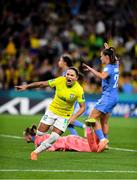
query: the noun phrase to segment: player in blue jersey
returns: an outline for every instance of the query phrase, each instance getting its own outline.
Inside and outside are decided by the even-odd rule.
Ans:
[[[102,62],[105,66],[102,72],[99,72],[85,64],[83,64],[84,69],[91,72],[92,73],[97,77],[102,79],[102,95],[101,97],[96,104],[89,117],[86,121],[87,126],[92,126],[93,127],[96,134],[100,141],[98,151],[99,152],[103,151],[108,143],[107,134],[108,136],[108,119],[112,110],[117,103],[118,99],[118,87],[119,71],[119,67],[118,58],[116,57],[114,48],[112,47],[109,48],[108,45],[106,49],[106,45],[108,44],[103,44],[105,45],[105,49],[101,51],[101,58],[100,58]]]
[[[58,62],[58,65],[62,72],[62,76],[66,76],[66,73],[69,68],[72,67],[72,60],[70,55],[68,54],[63,54],[60,58]],[[77,120],[76,120],[72,123],[74,124],[69,124],[67,129],[69,130],[70,134],[74,135],[78,135],[77,131],[76,131],[75,127],[84,128],[85,128],[85,124],[84,124]]]
[[[58,66],[61,70],[62,77],[63,76],[65,76],[67,71],[69,68],[70,67],[74,66],[72,64],[72,59],[70,55],[68,54],[63,54],[60,58],[58,62]]]

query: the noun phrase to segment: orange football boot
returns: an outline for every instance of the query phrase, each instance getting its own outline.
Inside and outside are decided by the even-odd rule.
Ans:
[[[31,155],[30,159],[33,160],[37,160],[37,158],[38,154],[33,151],[32,153],[31,151]]]
[[[106,146],[108,143],[109,142],[108,139],[103,139],[105,140],[100,141],[98,145],[98,149],[97,152],[101,152],[105,150]]]

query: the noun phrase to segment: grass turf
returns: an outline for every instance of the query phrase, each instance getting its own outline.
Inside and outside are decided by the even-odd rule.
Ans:
[[[7,137],[3,137],[2,135],[22,136],[23,129],[39,122],[41,115],[33,116],[20,116],[4,115],[0,115],[0,122],[1,126],[0,131],[1,144],[0,153],[0,179],[137,179],[137,151],[127,151],[121,150],[111,149],[102,153],[98,153],[60,152],[44,152],[40,154],[38,161],[33,161],[29,160],[30,153],[34,148],[33,144],[29,144],[25,143],[22,139],[18,139]],[[110,122],[110,134],[109,132],[110,147],[115,148],[130,149],[137,150],[137,145],[136,141],[137,137],[137,119],[133,118],[123,119],[125,118],[111,118],[109,122]],[[83,135],[83,130],[77,128],[80,135]],[[65,135],[69,133],[66,131]]]

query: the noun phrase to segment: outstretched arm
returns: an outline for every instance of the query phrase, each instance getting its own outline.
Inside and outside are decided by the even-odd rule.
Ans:
[[[69,118],[69,123],[71,123],[72,124],[80,115],[84,113],[85,109],[85,102],[81,103],[79,103],[80,108],[79,109],[78,111]]]
[[[41,82],[36,82],[25,85],[15,86],[15,87],[18,91],[22,91],[33,88],[40,88],[38,87],[43,88],[49,86],[48,83],[48,81],[39,81]]]
[[[83,65],[82,65],[85,71],[88,71],[92,73],[99,78],[104,79],[106,79],[108,77],[108,73],[106,72],[99,72],[87,65],[83,63]]]

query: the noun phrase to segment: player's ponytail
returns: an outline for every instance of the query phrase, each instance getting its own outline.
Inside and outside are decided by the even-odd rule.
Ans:
[[[37,129],[36,125],[32,125],[31,130],[31,135],[34,136],[36,135],[36,129]]]
[[[64,61],[68,67],[71,67],[72,65],[72,59],[70,55],[69,54],[65,54],[61,56]]]
[[[110,64],[116,64],[119,60],[119,59],[116,55],[115,48],[113,47],[109,47],[111,48],[105,49],[104,48],[103,53],[106,57],[106,55],[109,56],[110,60]]]
[[[25,136],[29,135],[34,136],[36,135],[36,129],[37,129],[36,125],[32,125],[32,127],[30,128],[28,127],[24,130],[23,135]]]

